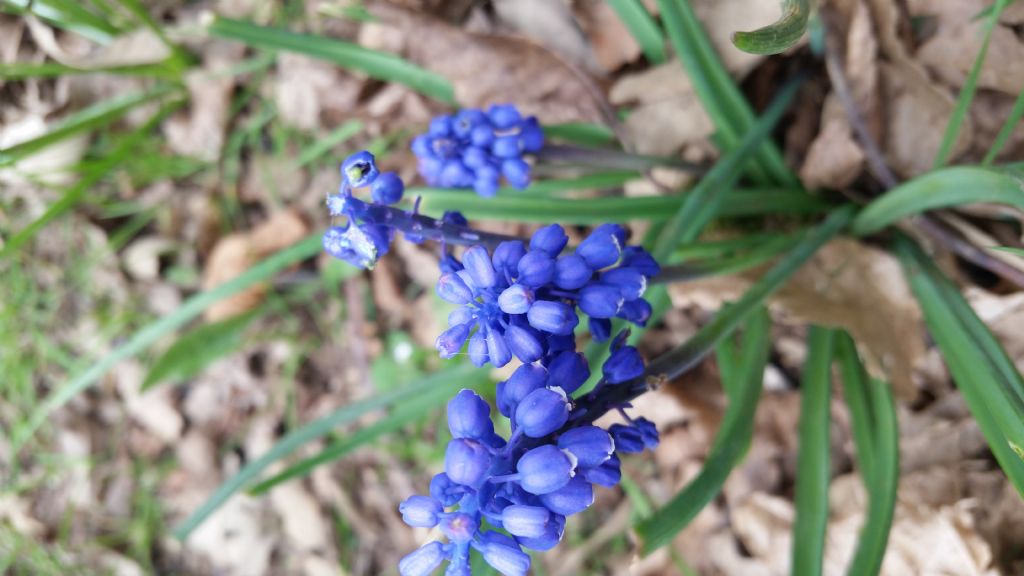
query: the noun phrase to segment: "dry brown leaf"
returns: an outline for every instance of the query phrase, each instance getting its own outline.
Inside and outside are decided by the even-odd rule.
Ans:
[[[287,210],[272,216],[269,220],[247,233],[236,233],[221,238],[214,247],[208,258],[204,269],[203,288],[209,290],[240,275],[261,259],[302,239],[308,231],[308,227],[297,213]],[[257,305],[261,300],[266,288],[262,285],[255,285],[235,295],[216,302],[207,309],[204,317],[210,322],[220,320],[246,311]]]
[[[582,22],[584,30],[588,37],[597,61],[606,72],[612,72],[629,63],[636,61],[641,56],[641,49],[632,34],[608,3],[602,0],[584,0],[576,3],[575,8]]]
[[[593,73],[601,71],[587,39],[575,19],[569,2],[565,0],[492,0],[496,18],[517,35],[521,35],[538,43],[567,61],[583,69]]]
[[[1024,333],[1021,329],[1024,324],[1024,293],[1019,292],[1003,296],[993,294],[976,287],[967,287],[965,294],[966,298],[978,315],[992,331],[1000,341],[1009,356],[1016,364],[1019,371],[1024,372]]]
[[[849,239],[837,239],[826,245],[771,298],[771,304],[781,312],[799,322],[838,327],[849,331],[861,346],[870,370],[890,382],[899,396],[913,397],[915,393],[912,378],[913,367],[924,354],[924,335],[920,315],[898,264],[892,256]],[[760,273],[752,272],[738,277],[716,278],[670,286],[670,294],[677,306],[687,302],[704,302],[705,307],[716,308],[723,300],[737,298]]]
[[[543,47],[524,39],[468,33],[441,21],[379,2],[369,7],[377,16],[398,26],[418,40],[408,46],[408,56],[411,60],[448,78],[454,85],[457,99],[462,106],[478,107],[500,102],[516,102],[525,113],[536,115],[545,123],[576,121],[600,121],[599,109],[587,80],[580,77],[567,65]]]
[[[203,69],[189,73],[185,79],[190,93],[190,109],[177,114],[163,124],[168,144],[175,152],[210,161],[216,161],[219,157],[224,141],[231,94],[235,84],[235,76],[223,73],[243,57],[245,46],[241,44],[211,40],[203,55]]]
[[[835,94],[829,94],[822,112],[821,130],[808,150],[803,165],[800,170],[800,177],[805,186],[810,189],[828,188],[839,189],[847,187],[854,182],[862,170],[865,155],[853,137],[846,113]]]
[[[349,115],[357,103],[363,80],[353,75],[342,72],[336,65],[293,53],[284,52],[278,55],[274,88],[274,97],[278,113],[283,121],[303,130],[315,130],[324,124],[325,116],[340,117]]]

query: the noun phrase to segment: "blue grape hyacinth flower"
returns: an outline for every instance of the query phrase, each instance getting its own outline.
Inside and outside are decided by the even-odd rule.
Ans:
[[[555,356],[558,351],[575,349],[573,333],[579,323],[578,310],[588,315],[591,329],[597,341],[606,340],[611,330],[611,318],[622,318],[636,325],[644,325],[651,314],[651,306],[642,297],[649,279],[659,271],[658,266],[642,248],[624,246],[626,232],[620,225],[608,224],[596,228],[573,252],[563,253],[569,238],[560,225],[552,224],[534,232],[528,246],[519,241],[502,242],[492,253],[479,246],[468,248],[460,261],[453,257],[447,260],[437,286],[437,293],[443,300],[460,306],[448,316],[449,328],[436,339],[435,346],[443,358],[452,358],[468,342],[467,352],[472,362],[480,367],[488,362],[500,368],[515,358],[528,363]],[[629,358],[620,358],[627,373]]]
[[[401,576],[427,576],[447,561],[446,574],[470,574],[470,552],[475,549],[492,568],[507,576],[526,576],[532,560],[525,550],[548,551],[561,541],[567,518],[588,509],[594,502],[594,486],[613,487],[621,477],[618,451],[635,452],[657,444],[657,431],[650,422],[640,419],[606,430],[585,421],[586,407],[573,407],[568,395],[590,375],[580,355],[563,351],[547,368],[540,364],[524,364],[496,388],[499,411],[511,419],[512,434],[506,441],[495,433],[488,403],[470,389],[461,390],[447,406],[449,427],[453,437],[446,451],[444,469],[430,483],[430,496],[413,495],[400,504],[399,511],[408,526],[438,529],[447,542],[431,541],[404,557],[398,566]],[[619,437],[627,443],[625,449],[618,448]]]
[[[487,111],[476,109],[464,109],[453,115],[438,116],[431,121],[427,132],[413,139],[410,147],[418,159],[419,171],[429,185],[450,188],[471,188],[481,196],[488,197],[496,195],[502,177],[513,187],[521,189],[530,184],[530,165],[525,159],[525,155],[538,152],[544,146],[544,133],[536,117],[523,117],[515,106],[510,104],[492,105]]]

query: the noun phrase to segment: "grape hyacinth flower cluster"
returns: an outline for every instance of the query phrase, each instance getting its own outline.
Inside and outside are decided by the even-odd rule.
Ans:
[[[428,576],[447,559],[447,575],[469,575],[469,550],[476,549],[488,564],[506,576],[525,576],[532,560],[523,548],[538,551],[551,550],[562,538],[567,517],[587,509],[594,501],[594,486],[614,487],[621,478],[619,454],[637,452],[657,446],[658,436],[653,424],[642,418],[612,425],[607,431],[591,423],[585,401],[574,407],[569,396],[590,376],[581,354],[564,351],[546,368],[540,364],[522,364],[507,381],[498,384],[497,403],[500,413],[510,419],[512,432],[507,440],[495,433],[488,404],[473,391],[464,389],[448,404],[447,411],[451,439],[446,450],[444,470],[432,479],[429,496],[415,495],[404,501],[399,508],[404,521],[412,527],[437,528],[448,542],[431,541],[404,557],[398,566],[402,576]],[[623,345],[618,350],[640,359],[634,348]],[[604,366],[605,375],[616,361],[614,356]]]
[[[454,357],[468,340],[468,355],[477,367],[489,363],[501,368],[514,357],[527,363],[554,356],[558,351],[575,349],[574,331],[579,323],[578,309],[589,316],[589,327],[596,341],[605,341],[610,336],[612,318],[621,318],[642,327],[650,316],[652,307],[642,297],[649,279],[658,273],[659,267],[650,255],[640,247],[624,246],[626,232],[620,225],[606,224],[598,227],[572,251],[563,254],[569,238],[560,225],[554,224],[538,229],[527,245],[520,241],[503,241],[490,253],[480,245],[468,249],[460,261],[451,256],[445,259],[436,291],[442,299],[461,306],[448,316],[449,328],[438,337],[435,345],[443,358]]]
[[[412,142],[412,150],[418,159],[420,173],[429,185],[450,188],[472,188],[480,196],[488,197],[496,195],[502,175],[515,188],[526,188],[530,182],[530,167],[523,155],[538,152],[544,145],[543,130],[535,117],[523,117],[513,104],[492,105],[486,112],[479,109],[464,109],[453,115],[444,115],[432,119],[427,133],[417,136]]]

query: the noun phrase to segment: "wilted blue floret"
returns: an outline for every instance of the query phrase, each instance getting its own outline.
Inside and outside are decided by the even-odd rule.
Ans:
[[[543,147],[544,135],[539,123],[534,117],[523,118],[513,104],[491,106],[487,112],[477,109],[465,109],[452,116],[444,115],[433,118],[426,133],[415,137],[410,146],[418,160],[420,173],[430,185],[457,188],[473,188],[480,196],[493,196],[498,190],[500,179],[503,175],[514,188],[525,188],[530,183],[530,165],[522,159],[524,154],[535,153]]]

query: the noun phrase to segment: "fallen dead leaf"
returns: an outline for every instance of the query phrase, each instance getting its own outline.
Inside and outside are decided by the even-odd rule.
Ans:
[[[854,140],[845,111],[835,95],[831,93],[826,100],[822,113],[821,129],[808,150],[800,171],[800,177],[807,189],[844,189],[855,181],[863,168],[865,156],[858,143]]]
[[[229,42],[211,41],[203,53],[203,68],[187,74],[186,81],[190,94],[190,107],[167,120],[163,126],[168,145],[177,153],[213,162],[217,160],[223,147],[232,91],[235,84],[235,77],[225,72],[241,58],[245,49],[244,45]]]
[[[275,104],[282,120],[300,129],[312,131],[322,126],[327,117],[349,116],[356,105],[364,80],[354,75],[345,73],[336,66],[327,62],[296,54],[285,52],[278,55],[274,88]]]
[[[499,22],[516,34],[524,36],[538,43],[567,61],[591,73],[599,73],[601,69],[597,62],[589,43],[575,19],[569,2],[565,0],[493,0],[492,4]]]
[[[606,72],[613,72],[625,65],[636,61],[641,56],[641,49],[632,34],[608,3],[601,0],[584,0],[575,3],[575,8],[584,30],[588,37],[597,61]]]

